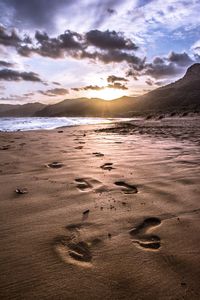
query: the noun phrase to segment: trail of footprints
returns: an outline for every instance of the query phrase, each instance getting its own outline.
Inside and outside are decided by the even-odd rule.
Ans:
[[[71,224],[66,226],[67,234],[62,236],[58,236],[54,241],[54,247],[55,251],[62,260],[66,263],[75,265],[81,267],[89,268],[93,266],[92,262],[93,260],[93,250],[102,243],[102,239],[96,237],[92,237],[85,239],[82,237],[84,236],[83,232],[87,227],[92,226],[92,223],[80,223],[78,224]],[[130,230],[129,233],[133,239],[132,240],[133,242],[138,244],[142,248],[150,250],[158,250],[161,245],[161,241],[159,236],[150,233],[153,229],[161,224],[160,219],[155,217],[151,217],[146,219],[136,227]],[[110,240],[111,234],[106,235]]]
[[[99,238],[92,238],[84,240],[82,236],[82,230],[93,224],[89,223],[81,223],[79,224],[71,224],[66,227],[67,233],[65,236],[58,236],[54,241],[54,247],[56,252],[65,263],[68,263],[83,267],[92,267],[92,263],[93,257],[92,252],[95,246],[97,246],[103,241]],[[161,219],[154,217],[149,217],[135,227],[130,230],[129,233],[131,237],[133,243],[137,244],[141,248],[149,250],[158,250],[161,245],[161,240],[159,236],[151,233],[155,228],[161,224]],[[95,191],[106,191],[105,187],[103,186],[101,182],[92,178],[87,177],[85,178],[76,178],[75,182],[78,189],[83,192],[88,191],[95,189]],[[135,185],[127,183],[124,181],[115,181],[114,185],[120,188],[121,192],[125,194],[134,194],[138,193],[138,189]],[[105,163],[99,167],[102,169],[110,171],[114,168],[112,163]],[[51,168],[60,168],[64,165],[59,162],[54,162],[47,165]],[[92,153],[97,157],[102,157],[105,155],[99,152]],[[82,145],[75,148],[78,149],[82,149]]]

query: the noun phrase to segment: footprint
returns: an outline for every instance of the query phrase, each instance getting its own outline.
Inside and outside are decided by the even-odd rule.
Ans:
[[[100,167],[104,170],[106,170],[110,171],[115,168],[112,167],[113,163],[106,163],[104,164]]]
[[[97,157],[103,157],[105,155],[100,152],[93,152],[93,156],[94,155]]]
[[[102,192],[106,191],[106,187],[103,186],[101,182],[95,179],[91,178],[78,178],[76,179],[75,180],[76,184],[78,189],[82,191],[96,190],[94,191],[98,192]]]
[[[159,249],[161,244],[160,237],[156,235],[151,234],[147,233],[155,227],[159,226],[161,223],[160,219],[159,219],[155,217],[151,217],[144,220],[144,221],[135,228],[134,228],[129,232],[131,236],[135,237],[134,238],[133,242],[136,243],[143,248],[155,250]]]
[[[1,147],[0,146],[0,150],[6,150],[10,149],[10,145],[5,145]]]
[[[126,194],[131,194],[138,193],[138,189],[133,185],[125,183],[127,182],[121,181],[117,181],[116,180],[115,185],[120,186],[122,187],[122,191]]]
[[[82,239],[81,232],[81,228],[87,226],[92,225],[89,223],[85,223],[83,224],[71,224],[66,227],[68,231],[68,235],[64,236],[60,236],[55,239],[54,242],[54,247],[56,252],[65,263],[73,264],[77,266],[84,267],[89,268],[87,267],[92,267],[92,259],[93,257],[90,249],[101,242],[101,240],[97,238],[86,241]]]
[[[84,191],[92,188],[92,185],[85,179],[81,178],[76,178],[78,179],[75,179],[76,184],[77,182],[77,188],[81,190],[82,191]]]
[[[53,168],[57,168],[55,169],[63,167],[63,164],[60,162],[51,162],[53,163],[49,163],[48,166],[48,167]]]
[[[76,264],[84,266],[87,266],[86,262],[87,263],[88,263],[92,260],[92,256],[89,248],[89,244],[83,241],[78,241],[73,237],[62,236],[55,239],[55,247],[56,251],[61,257],[64,261],[69,263]]]

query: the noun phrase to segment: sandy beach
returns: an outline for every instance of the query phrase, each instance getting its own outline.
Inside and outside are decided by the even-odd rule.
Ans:
[[[146,121],[138,124],[96,125],[72,127],[50,130],[8,133],[0,132],[0,183],[1,187],[0,200],[0,299],[6,299],[88,299],[117,299],[157,300],[200,299],[200,217],[199,193],[200,189],[200,163],[199,140],[200,134],[198,122],[187,122],[184,118],[177,121]]]

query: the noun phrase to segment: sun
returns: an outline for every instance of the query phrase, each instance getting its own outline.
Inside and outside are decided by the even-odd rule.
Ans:
[[[118,98],[119,98],[125,95],[125,92],[122,90],[110,88],[106,88],[98,91],[91,91],[90,96],[91,97],[96,97],[101,98],[105,100],[112,100]]]

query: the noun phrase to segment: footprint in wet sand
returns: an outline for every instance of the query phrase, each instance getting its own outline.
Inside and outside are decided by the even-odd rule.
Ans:
[[[100,167],[104,170],[112,171],[110,170],[114,169],[113,164],[113,163],[106,163],[104,164]]]
[[[134,238],[133,241],[133,242],[137,244],[141,247],[147,249],[153,250],[157,250],[160,248],[161,242],[160,237],[156,235],[150,234],[149,231],[153,230],[153,228],[158,226],[161,224],[161,220],[155,217],[151,217],[144,220],[144,221],[135,228],[131,229],[129,233]]]
[[[137,187],[134,186],[134,185],[126,183],[127,182],[121,181],[117,181],[116,180],[115,185],[122,187],[121,191],[122,190],[125,194],[133,194],[138,193],[138,191]]]
[[[103,186],[101,182],[95,179],[91,178],[77,178],[76,180],[75,178],[75,182],[77,186],[77,188],[81,191],[89,191],[94,189],[97,192],[102,192],[106,190]]]
[[[3,145],[5,146],[1,146],[0,149],[1,150],[6,150],[10,149],[10,145]]]
[[[49,163],[47,166],[51,168],[56,168],[54,169],[60,168],[64,166],[64,164],[60,162],[51,162],[53,163]]]
[[[96,156],[97,157],[103,157],[105,155],[103,153],[99,152],[93,152],[92,154]]]
[[[73,264],[82,267],[92,267],[92,259],[93,257],[91,252],[91,248],[100,243],[102,241],[100,239],[96,238],[86,241],[83,240],[81,232],[82,228],[91,225],[90,223],[86,223],[82,224],[71,224],[66,227],[68,234],[65,236],[61,236],[57,237],[54,241],[54,247],[56,252],[65,263]]]
[[[76,184],[77,182],[77,188],[82,191],[84,191],[92,188],[92,186],[88,181],[88,180],[81,178],[76,178],[78,179],[75,179]]]

